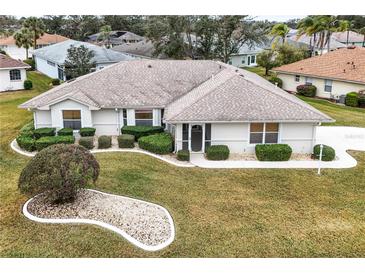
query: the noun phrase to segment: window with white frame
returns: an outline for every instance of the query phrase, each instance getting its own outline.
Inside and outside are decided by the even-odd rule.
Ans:
[[[305,83],[306,85],[310,85],[313,84],[313,78],[309,77],[305,77]]]
[[[141,110],[135,110],[135,125],[140,126],[152,126],[153,124],[153,113],[152,109],[145,109]]]
[[[327,80],[325,80],[325,85],[324,90],[327,92],[332,92],[332,80],[325,79]]]
[[[300,75],[295,75],[295,82],[300,82]]]
[[[10,79],[12,81],[21,80],[21,71],[17,69],[14,69],[9,71]]]
[[[256,61],[256,56],[252,55],[254,56],[251,56],[251,63],[255,63]]]
[[[251,123],[250,126],[250,144],[273,144],[278,143],[279,129],[279,124],[277,123]]]
[[[126,126],[128,125],[127,120],[127,110],[125,109],[123,109],[123,125]]]
[[[81,111],[79,110],[63,110],[63,124],[64,128],[71,128],[75,130],[77,130],[81,128]]]
[[[188,150],[189,134],[189,124],[183,124],[182,127],[182,149],[184,150]]]
[[[54,67],[57,65],[55,63],[47,60],[47,64]]]

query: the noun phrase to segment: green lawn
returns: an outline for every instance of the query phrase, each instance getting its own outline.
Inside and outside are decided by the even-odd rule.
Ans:
[[[256,67],[244,67],[244,69],[257,74],[262,77],[266,78],[267,79],[271,77],[271,75],[269,71],[269,75],[265,75],[265,69],[262,67],[258,66]]]
[[[17,105],[49,87],[43,77],[39,77],[34,82],[36,90],[28,92],[19,92],[0,94],[0,115],[1,147],[0,170],[1,177],[0,198],[0,256],[5,257],[365,257],[365,181],[363,177],[365,161],[365,152],[352,152],[360,163],[356,168],[341,170],[323,170],[323,175],[318,177],[315,170],[255,170],[251,169],[229,170],[208,170],[197,168],[178,168],[145,155],[130,153],[108,153],[96,155],[101,167],[101,174],[94,188],[108,192],[134,197],[157,203],[167,208],[173,217],[176,227],[176,239],[168,248],[157,252],[144,252],[110,231],[92,225],[55,225],[35,223],[25,218],[21,213],[21,208],[27,198],[19,193],[17,186],[18,175],[29,159],[11,151],[8,144],[16,135],[19,128],[32,117],[27,110],[18,109]]]

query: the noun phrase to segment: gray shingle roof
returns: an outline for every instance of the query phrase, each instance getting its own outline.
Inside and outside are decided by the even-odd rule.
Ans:
[[[69,83],[63,84],[24,103],[19,107],[26,108],[38,108],[45,109],[53,103],[67,98],[75,100],[95,108],[113,108],[158,107],[165,108],[165,120],[170,122],[185,121],[312,121],[331,121],[332,119],[295,97],[291,95],[255,74],[220,62],[191,60],[180,61],[174,60],[135,60],[116,64],[99,71],[81,77]]]
[[[58,64],[62,64],[65,62],[67,55],[67,50],[72,46],[78,47],[82,45],[86,47],[94,53],[93,62],[94,60],[97,64],[106,63],[113,63],[121,61],[131,60],[133,58],[127,55],[89,43],[69,39],[69,40],[45,47],[35,50],[33,54],[34,55],[43,59],[48,60],[54,62]]]

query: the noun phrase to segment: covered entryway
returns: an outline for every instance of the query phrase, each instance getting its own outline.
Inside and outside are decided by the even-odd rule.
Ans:
[[[202,142],[203,136],[203,127],[200,125],[192,125],[191,130],[191,150],[194,152],[198,152],[202,151],[202,147],[203,141]]]

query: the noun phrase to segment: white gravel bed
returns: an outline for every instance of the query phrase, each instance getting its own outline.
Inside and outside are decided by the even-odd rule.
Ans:
[[[160,206],[155,204],[122,196],[114,195],[92,190],[80,190],[75,201],[71,203],[59,204],[51,204],[44,201],[44,195],[39,195],[28,201],[23,210],[39,219],[54,220],[55,224],[59,220],[67,220],[67,219],[80,220],[81,224],[84,220],[91,220],[108,224],[109,227],[102,225],[108,228],[113,227],[118,229],[111,229],[117,232],[120,230],[125,232],[129,237],[124,236],[125,238],[143,249],[152,251],[160,249],[170,244],[174,238],[174,227],[172,219],[167,210]]]

